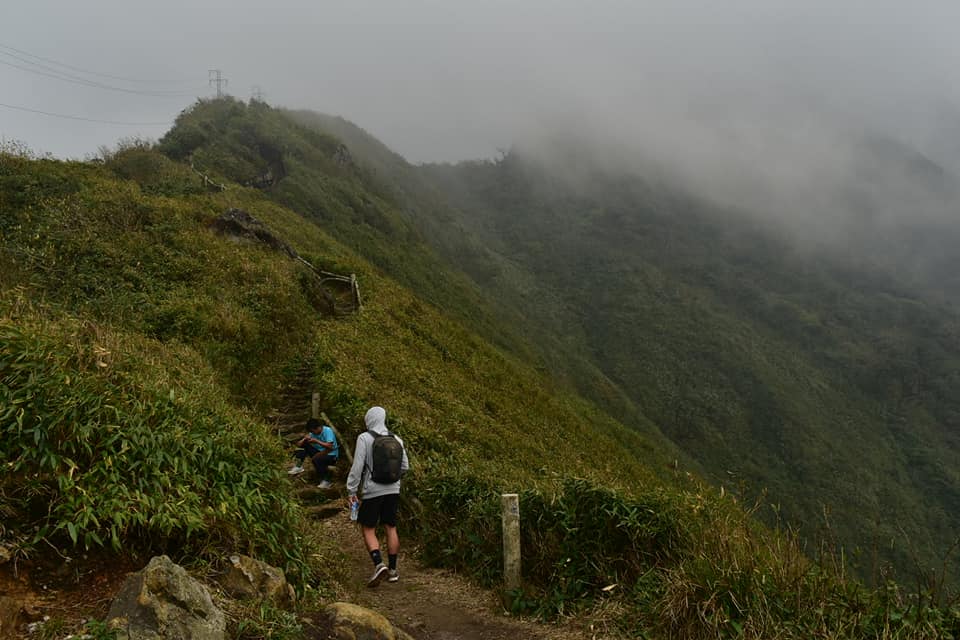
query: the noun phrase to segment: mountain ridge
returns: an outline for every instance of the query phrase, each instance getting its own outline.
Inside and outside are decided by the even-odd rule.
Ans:
[[[412,215],[437,250],[490,292],[532,311],[547,332],[564,337],[576,356],[552,360],[553,368],[589,398],[602,396],[577,383],[577,356],[589,361],[626,396],[625,404],[647,413],[718,482],[744,478],[755,492],[769,488],[781,516],[810,533],[838,527],[845,547],[869,548],[878,538],[908,546],[889,556],[905,575],[916,562],[935,564],[950,547],[960,505],[956,469],[949,462],[957,452],[957,428],[949,392],[932,389],[956,384],[951,372],[958,361],[956,306],[928,273],[919,277],[898,265],[912,254],[882,250],[889,244],[886,218],[877,217],[874,250],[886,255],[886,264],[795,241],[788,230],[702,199],[682,189],[623,172],[619,175],[579,162],[574,183],[549,167],[564,163],[563,158],[544,161],[519,146],[498,160],[411,166],[363,131],[340,119],[298,112],[295,119],[342,136],[377,173],[435,202]],[[901,144],[870,137],[859,147],[871,152],[863,162],[875,178],[901,170],[920,181],[919,191],[933,178],[939,191],[948,192],[946,171]],[[826,442],[860,442],[874,472],[863,473],[857,452],[846,457]],[[906,518],[926,523],[906,533],[884,519],[889,512],[909,513],[914,507],[916,514]],[[444,217],[431,219],[438,198],[448,200]],[[824,508],[840,512],[840,522],[823,521]],[[622,338],[610,342],[611,333],[589,329],[605,323]],[[642,317],[653,325],[645,332],[628,326]],[[631,412],[606,407],[629,424]],[[935,238],[938,229],[926,230],[918,220],[919,233]],[[937,246],[946,247],[952,235],[946,233]],[[530,298],[530,282],[543,292]],[[676,375],[684,365],[697,374]],[[703,327],[717,336],[704,342]],[[543,340],[541,352],[556,352]],[[573,299],[568,293],[587,281]]]
[[[524,276],[522,257],[550,249],[527,241],[513,255],[473,254],[474,267],[489,265],[499,288],[493,296],[425,243],[437,240],[411,224],[417,209],[404,210],[392,189],[360,164],[359,154],[333,137],[308,132],[268,106],[224,100],[198,102],[158,145],[138,143],[118,148],[99,163],[69,163],[0,155],[0,346],[1,462],[14,471],[0,477],[0,538],[22,557],[49,547],[78,558],[87,549],[136,555],[165,550],[208,569],[240,547],[286,569],[309,608],[338,589],[337,558],[292,501],[282,463],[286,456],[267,421],[288,377],[308,375],[324,409],[348,440],[362,429],[362,415],[371,402],[387,406],[392,426],[411,447],[415,470],[406,481],[405,528],[431,564],[453,568],[494,589],[500,580],[499,493],[520,491],[525,588],[504,598],[514,612],[594,620],[612,635],[829,637],[845,628],[869,636],[915,629],[929,637],[948,637],[960,619],[941,591],[869,590],[846,578],[842,561],[826,552],[806,557],[792,532],[763,527],[733,481],[712,487],[700,481],[697,467],[646,414],[660,409],[656,386],[633,398],[614,382],[637,367],[601,369],[585,359],[564,363],[565,354],[599,354],[597,347],[548,333],[533,312],[560,309],[576,291],[538,273],[529,276],[541,289],[512,291],[510,275]],[[219,216],[231,209],[246,211],[318,269],[357,274],[364,296],[364,312],[346,318],[325,315],[313,274],[283,252],[221,237],[210,229]],[[663,271],[643,270],[652,290],[714,313],[732,330],[714,335],[740,347],[735,319],[704,303],[719,294],[693,282],[665,280]],[[191,170],[191,163],[227,189],[212,188]],[[624,319],[649,307],[629,304],[619,310]],[[464,226],[451,232],[479,250]],[[602,311],[581,318],[582,336]],[[592,296],[598,306],[631,299]],[[629,428],[610,415],[615,409],[632,420]],[[593,394],[593,402],[575,392],[577,382]],[[558,263],[558,278],[577,265]],[[692,426],[710,426],[710,414]]]

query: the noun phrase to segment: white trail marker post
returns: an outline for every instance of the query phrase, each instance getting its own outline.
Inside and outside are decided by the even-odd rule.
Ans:
[[[507,592],[520,588],[521,568],[521,556],[519,514],[519,503],[518,494],[501,494],[502,514],[504,569],[504,587]]]

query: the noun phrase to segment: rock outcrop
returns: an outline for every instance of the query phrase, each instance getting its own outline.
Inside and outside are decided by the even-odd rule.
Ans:
[[[337,602],[325,607],[324,613],[330,621],[334,639],[339,640],[414,640],[409,634],[393,626],[391,622],[380,614],[360,606],[344,602]]]
[[[236,598],[245,598],[261,600],[270,600],[282,606],[292,605],[295,600],[295,593],[291,585],[287,581],[283,571],[266,563],[244,555],[234,555],[229,558],[230,565],[221,580],[221,584],[226,592]]]
[[[143,570],[129,576],[121,588],[110,609],[109,615],[112,625],[120,630],[120,636],[132,640],[225,640],[226,619],[222,611],[215,606],[206,587],[189,575],[186,570],[172,562],[166,555],[153,558]]]

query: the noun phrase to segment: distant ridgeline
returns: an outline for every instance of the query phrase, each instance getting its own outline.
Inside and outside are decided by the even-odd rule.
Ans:
[[[960,530],[960,316],[934,284],[943,280],[932,270],[921,283],[904,263],[924,249],[946,266],[953,236],[940,229],[913,229],[916,251],[911,255],[895,237],[873,250],[889,259],[867,261],[829,251],[797,247],[784,232],[745,213],[722,209],[687,191],[600,166],[599,157],[561,144],[547,161],[517,150],[496,161],[414,167],[348,120],[307,112],[283,112],[264,106],[213,102],[199,105],[162,140],[160,148],[173,157],[192,157],[242,183],[279,161],[272,149],[280,149],[286,177],[265,190],[266,195],[314,220],[379,267],[495,343],[532,362],[642,433],[664,433],[714,482],[750,496],[766,491],[776,510],[763,509],[762,517],[789,522],[812,541],[825,537],[843,545],[863,576],[872,577],[889,561],[902,577],[939,564]],[[896,145],[871,145],[877,154],[907,153]],[[912,167],[917,163],[894,156],[883,163]],[[880,231],[863,227],[863,237],[880,238]]]
[[[796,244],[784,230],[746,213],[722,209],[683,189],[615,170],[582,146],[559,144],[550,158],[516,150],[495,161],[414,167],[347,120],[297,111],[296,121],[343,138],[359,162],[377,173],[433,248],[497,301],[496,316],[527,337],[537,358],[555,375],[629,425],[654,423],[717,483],[754,496],[764,489],[776,508],[760,514],[794,524],[812,541],[824,538],[844,545],[851,561],[865,577],[876,577],[890,561],[901,577],[911,575],[919,568],[938,568],[960,532],[960,325],[950,265],[960,264],[960,227],[918,223],[889,231],[862,211],[852,254]],[[871,164],[911,168],[907,177],[930,186],[902,145],[867,145]],[[946,576],[960,583],[960,567],[955,558],[946,564]]]

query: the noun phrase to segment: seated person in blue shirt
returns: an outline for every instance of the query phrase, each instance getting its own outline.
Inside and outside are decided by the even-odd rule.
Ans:
[[[287,473],[291,475],[297,475],[304,472],[303,463],[304,459],[309,456],[316,470],[320,482],[318,488],[330,488],[328,467],[337,463],[339,450],[336,438],[331,427],[324,425],[318,420],[310,417],[306,425],[308,432],[297,443],[298,448],[294,454],[297,460],[293,467]]]

